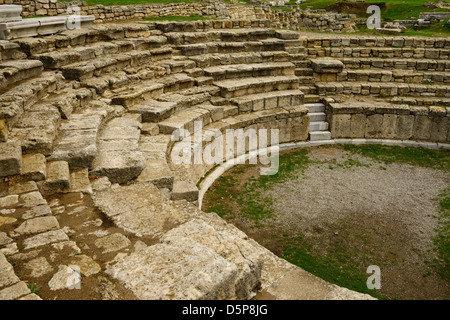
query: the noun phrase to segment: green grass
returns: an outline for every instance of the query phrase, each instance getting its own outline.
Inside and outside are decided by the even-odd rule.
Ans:
[[[404,163],[417,166],[434,168],[438,168],[446,170],[450,169],[450,150],[434,150],[422,148],[406,147],[391,147],[376,145],[364,145],[360,146],[350,145],[344,145],[343,147],[346,151],[368,157],[377,161],[388,164],[393,162]]]
[[[242,189],[239,194],[233,191],[237,185],[239,175],[249,167],[249,165],[241,165],[234,168],[229,172],[223,175],[217,180],[212,189],[208,194],[210,204],[206,209],[210,212],[214,212],[223,217],[227,214],[227,217],[235,215],[231,201],[236,202],[242,215],[255,223],[255,227],[260,227],[263,221],[273,216],[273,210],[271,200],[261,195],[261,190],[266,190],[275,184],[284,182],[291,179],[295,179],[300,173],[307,168],[310,162],[307,149],[302,149],[297,151],[280,155],[279,160],[279,169],[277,174],[273,175],[262,175],[258,177],[253,177],[246,181]]]
[[[271,7],[272,10],[278,10],[286,12],[292,12],[293,10],[289,8],[281,7]]]
[[[440,215],[438,218],[438,223],[437,234],[433,240],[434,242],[434,249],[438,256],[438,260],[434,261],[434,266],[439,274],[447,281],[450,282],[450,188],[444,191],[440,196],[438,200],[439,202]]]
[[[394,20],[415,19],[419,18],[420,12],[444,12],[448,10],[437,8],[425,8],[423,5],[424,3],[429,1],[433,2],[437,2],[437,0],[406,0],[366,0],[366,2],[369,6],[372,3],[386,3],[386,7],[381,12],[382,18],[385,20]],[[308,0],[306,3],[300,4],[300,8],[305,9],[309,6],[315,9],[326,9],[337,2],[336,0]],[[370,15],[363,13],[358,16],[363,17],[367,17]],[[295,5],[295,1],[292,1],[289,3]]]
[[[400,34],[403,36],[415,36],[438,37],[446,37],[450,35],[450,26],[447,22],[450,20],[446,18],[446,20],[436,23],[430,26],[422,28],[418,30],[414,30],[413,28],[407,28],[405,32]],[[373,29],[369,29],[364,25],[357,25],[358,30],[357,33],[364,34],[369,34],[380,35],[380,33]],[[396,36],[395,34],[391,36]]]
[[[39,286],[34,283],[34,281],[32,281],[29,285],[28,283],[28,287],[32,294],[33,293],[39,295],[39,291],[41,290],[42,286]]]
[[[303,241],[302,235],[291,239],[287,237],[280,241],[284,243],[283,248],[283,258],[322,279],[329,282],[352,290],[370,295],[379,299],[387,299],[387,297],[381,295],[375,290],[368,289],[366,283],[368,275],[357,268],[352,261],[353,250],[344,246],[338,246],[334,249],[329,251],[327,255],[316,255],[312,253],[310,245]]]
[[[190,16],[172,16],[158,17],[146,18],[143,20],[148,21],[189,21],[206,20],[210,20],[214,18],[200,16],[196,15],[192,15]]]

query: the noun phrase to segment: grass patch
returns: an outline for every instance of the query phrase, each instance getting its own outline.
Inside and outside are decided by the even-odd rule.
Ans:
[[[343,149],[352,153],[368,157],[379,162],[387,164],[395,162],[408,164],[416,166],[435,168],[450,170],[450,150],[434,150],[422,148],[406,147],[391,147],[376,145],[364,145],[360,146],[350,145],[342,145]]]
[[[327,255],[317,255],[313,254],[308,243],[304,242],[300,236],[291,240],[284,239],[283,251],[283,258],[292,263],[328,282],[359,292],[367,294],[379,299],[386,299],[388,298],[380,294],[375,290],[368,289],[366,283],[369,274],[359,271],[352,263],[352,251],[348,248],[344,246],[331,250]]]
[[[29,285],[28,283],[28,287],[32,294],[33,293],[39,295],[39,291],[41,290],[42,286],[38,286],[33,280]]]
[[[438,258],[433,264],[439,274],[448,282],[450,282],[450,188],[444,191],[440,196],[438,200],[439,202],[439,207],[441,214],[438,218],[437,216],[438,221],[437,236],[433,239],[434,243],[434,249],[438,256]]]
[[[289,8],[281,7],[271,7],[272,10],[278,10],[286,12],[292,12],[293,10]]]
[[[227,173],[221,176],[215,183],[208,194],[208,204],[205,209],[210,212],[215,212],[220,216],[230,218],[239,212],[244,217],[254,222],[255,227],[260,227],[263,221],[273,216],[272,201],[268,198],[262,196],[261,191],[266,190],[275,184],[284,182],[290,179],[295,179],[301,172],[307,168],[310,162],[307,149],[302,149],[297,151],[280,155],[279,160],[279,169],[276,175],[261,175],[257,177],[251,177],[240,186],[237,179],[252,165],[240,165],[235,167]],[[238,205],[233,207],[233,202]]]

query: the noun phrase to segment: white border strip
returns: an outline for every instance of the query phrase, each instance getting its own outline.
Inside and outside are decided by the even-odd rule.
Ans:
[[[450,149],[450,144],[443,143],[423,142],[404,140],[371,139],[370,139],[334,139],[332,140],[310,141],[291,143],[285,143],[278,146],[270,147],[253,151],[230,160],[220,165],[203,180],[200,185],[198,205],[201,210],[204,195],[215,181],[226,171],[238,164],[254,158],[262,153],[266,155],[271,152],[273,148],[279,147],[279,151],[316,146],[338,144],[351,144],[356,145],[373,144],[389,146],[414,147],[421,147],[431,149]]]

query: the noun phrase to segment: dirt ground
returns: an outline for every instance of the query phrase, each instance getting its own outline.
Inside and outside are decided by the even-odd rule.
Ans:
[[[369,265],[379,265],[381,272],[381,288],[378,293],[392,299],[449,299],[450,284],[435,272],[431,264],[436,255],[433,251],[433,238],[436,234],[438,203],[436,199],[442,191],[448,187],[448,173],[440,170],[396,163],[384,164],[362,156],[348,153],[341,148],[329,147],[310,148],[309,157],[312,161],[304,173],[297,178],[274,186],[268,190],[262,192],[263,196],[272,199],[274,211],[274,216],[266,221],[263,227],[255,228],[252,222],[238,214],[223,216],[226,220],[234,224],[277,255],[282,256],[283,250],[279,240],[282,235],[292,237],[301,234],[306,242],[311,245],[311,252],[318,256],[325,256],[337,251],[344,251],[350,260],[346,262],[364,274]],[[235,192],[239,191],[250,177],[258,175],[259,169],[254,166],[239,174]],[[208,206],[208,192],[204,201],[204,208]]]

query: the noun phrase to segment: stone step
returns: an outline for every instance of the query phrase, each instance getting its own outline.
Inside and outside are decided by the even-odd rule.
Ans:
[[[255,111],[274,108],[283,107],[294,105],[303,105],[303,93],[299,90],[284,90],[282,91],[277,91],[255,94],[242,96],[237,98],[233,98],[229,101],[238,107],[239,113],[251,111]]]
[[[189,59],[195,61],[198,68],[204,68],[223,65],[242,64],[269,63],[268,62],[289,62],[289,55],[284,51],[264,51],[262,52],[253,52],[231,53],[221,53],[205,54],[194,56],[190,56]]]
[[[97,145],[97,139],[98,133],[105,120],[107,120],[111,111],[108,105],[104,105],[104,108],[100,107],[92,107],[85,109],[78,113],[74,114],[67,120],[63,120],[60,127],[58,137],[55,142],[54,150],[48,160],[62,160],[67,161],[71,169],[87,168],[92,169],[92,163],[98,152]]]
[[[229,79],[250,77],[271,76],[283,76],[294,75],[293,64],[288,62],[274,62],[276,63],[252,64],[237,64],[233,65],[217,66],[206,68],[204,70],[205,75],[208,76],[213,77],[214,80],[220,80]]]
[[[199,191],[196,185],[191,181],[187,180],[185,181],[175,181],[173,187],[172,193],[171,195],[171,199],[175,201],[180,200],[186,200],[190,202],[194,202],[198,201]]]
[[[250,94],[281,90],[298,89],[299,85],[297,76],[270,76],[268,77],[259,77],[247,78],[236,80],[237,79],[215,81],[214,84],[220,88],[222,97],[227,98],[239,97]]]
[[[310,137],[310,141],[314,141],[329,140],[331,139],[331,132],[327,131],[310,131],[309,133]]]
[[[444,72],[450,70],[450,61],[446,60],[424,59],[402,58],[361,58],[354,57],[350,58],[337,58],[343,62],[346,69],[372,69],[370,68],[378,69],[401,70],[424,71],[431,71]]]
[[[77,29],[64,31],[50,36],[35,38],[31,37],[25,38],[20,38],[13,41],[19,45],[22,51],[30,57],[37,54],[70,48],[75,48],[101,42],[108,42],[110,43],[118,41],[128,40],[132,41],[136,39],[149,39],[148,42],[153,43],[156,47],[167,42],[167,40],[159,30],[150,30],[148,26],[133,24],[108,24],[108,26],[98,24],[92,26],[88,29]]]
[[[316,122],[310,122],[310,124],[309,128],[310,132],[317,131],[326,131],[329,129],[329,125],[328,122],[322,121],[318,121]]]
[[[9,136],[19,140],[22,146],[23,153],[41,153],[48,156],[52,153],[54,142],[58,132],[61,118],[67,118],[77,108],[85,106],[92,97],[92,92],[87,89],[81,89],[77,90],[71,89],[67,89],[55,92],[46,98],[41,100],[37,103],[26,108],[23,113],[15,123]]]
[[[145,183],[150,182],[160,189],[164,189],[172,190],[174,181],[174,175],[167,162],[167,154],[171,140],[169,135],[158,134],[154,136],[142,136],[139,142],[139,150],[145,156],[146,166],[137,179],[137,181]]]
[[[134,50],[124,53],[112,54],[85,61],[69,64],[62,67],[61,68],[63,75],[66,79],[75,80],[83,80],[94,76],[98,76],[109,73],[112,73],[127,67],[141,67],[152,60],[152,56],[150,52]]]
[[[406,36],[391,37],[367,36],[361,37],[357,35],[338,38],[331,35],[322,34],[318,36],[301,36],[300,39],[304,41],[304,45],[308,47],[332,47],[330,48],[341,47],[347,48],[354,47],[373,47],[378,48],[382,47],[387,48],[415,47],[416,48],[449,48],[449,41],[445,38],[431,38],[433,39],[418,37],[413,38]]]
[[[15,139],[19,141],[21,145],[23,153],[40,153],[47,156],[51,154],[53,150],[53,144],[57,134],[61,119],[60,113],[56,107],[49,105],[45,105],[39,104],[43,108],[38,111],[30,111],[24,112],[11,131],[10,135],[10,139]]]
[[[0,44],[0,48],[1,54],[0,61],[4,61],[17,60],[26,59],[27,55],[23,52],[21,50],[20,45],[14,42],[8,41],[2,41]]]
[[[304,102],[305,104],[310,103],[317,103],[321,102],[321,97],[317,95],[309,94],[305,94],[304,98]]]
[[[301,85],[300,87],[299,85],[299,90],[300,90],[306,94],[304,95],[316,95],[317,93],[317,89],[315,85]]]
[[[336,81],[375,82],[399,82],[403,83],[440,84],[450,83],[450,74],[439,72],[428,72],[405,70],[399,71],[395,70],[391,71],[383,70],[366,69],[364,70],[346,70],[336,75]]]
[[[309,76],[307,77],[313,76],[313,70],[310,68],[296,68],[295,71],[295,75],[300,77],[301,76]]]
[[[162,60],[157,62],[157,65],[162,67],[166,69],[168,74],[173,73],[177,73],[184,72],[188,70],[190,70],[196,67],[196,65],[192,60],[184,59],[183,55],[178,57],[172,57],[172,59],[168,60]]]
[[[43,64],[38,60],[13,60],[7,61],[0,62],[0,91],[18,82],[31,78],[35,77],[40,76],[43,70]]]
[[[274,30],[268,29],[256,29],[247,28],[243,29],[214,30],[191,32],[170,32],[164,33],[170,43],[177,45],[194,44],[216,42],[238,42],[259,41],[267,39],[274,36]]]
[[[315,112],[313,113],[308,113],[310,119],[310,123],[311,122],[325,121],[326,119],[326,114],[323,112]]]
[[[201,121],[203,125],[208,125],[211,121],[211,111],[204,108],[198,107],[193,107],[179,112],[167,119],[158,123],[159,127],[159,131],[164,134],[172,134],[176,130],[183,129],[193,133],[196,128],[194,126],[194,122]]]
[[[145,167],[145,159],[142,153],[138,149],[138,144],[140,136],[140,132],[141,124],[129,117],[118,117],[108,122],[100,132],[97,140],[98,150],[98,154],[94,159],[92,165],[92,170],[90,174],[96,176],[107,176],[112,183],[125,183],[139,176]]]
[[[22,165],[22,152],[21,147],[19,143],[10,141],[11,142],[6,142],[0,143],[0,177],[13,176],[21,173]]]
[[[7,91],[0,94],[0,102],[2,106],[0,109],[0,119],[4,119],[9,130],[11,130],[14,124],[19,118],[24,111],[24,109],[29,107],[36,103],[40,99],[57,90],[64,85],[62,76],[54,72],[43,72],[40,77],[32,78],[19,83]]]
[[[315,82],[314,77],[310,76],[298,76],[299,84],[304,85],[313,85]]]
[[[151,54],[152,57],[152,61],[156,61],[162,57],[160,56],[171,57],[172,49],[168,47],[161,47],[164,43],[164,41],[159,39],[165,39],[165,37],[148,37],[150,38],[136,39],[129,39],[120,41],[106,42],[99,42],[85,46],[81,46],[37,54],[31,57],[41,61],[46,69],[58,69],[71,64],[103,57],[111,55],[136,51],[145,51]]]
[[[450,87],[441,85],[412,84],[391,82],[387,83],[361,82],[327,82],[329,83],[318,82],[316,84],[318,95],[337,94],[350,94],[373,95],[378,95],[382,97],[397,96],[403,96],[405,95],[417,97],[450,97]]]
[[[430,97],[395,97],[390,100],[391,103],[398,104],[406,104],[412,106],[443,106],[450,107],[450,98]]]
[[[304,106],[308,109],[310,113],[324,112],[325,110],[325,105],[322,103],[305,103]]]
[[[218,42],[198,43],[182,45],[176,46],[182,53],[182,54],[190,57],[195,56],[209,54],[229,54],[233,53],[254,52],[283,51],[285,51],[284,44],[282,40],[271,39],[269,40],[256,41],[234,42]]]
[[[402,47],[386,47],[382,46],[380,47],[350,47],[314,48],[308,48],[308,55],[310,58],[317,57],[348,58],[354,57],[359,58],[379,58],[384,59],[399,58],[410,59],[408,58],[420,59],[449,60],[449,50],[442,48],[424,48]]]

